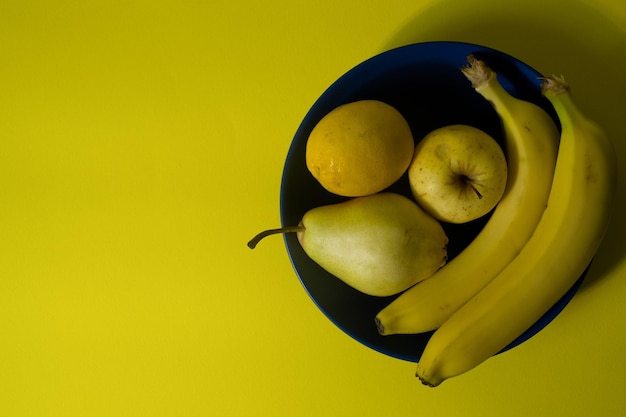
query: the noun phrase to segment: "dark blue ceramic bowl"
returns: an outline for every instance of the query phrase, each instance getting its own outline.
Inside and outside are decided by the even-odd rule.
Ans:
[[[346,200],[325,191],[308,172],[305,162],[305,146],[310,132],[322,117],[339,105],[362,99],[375,99],[383,101],[397,108],[409,122],[416,141],[434,129],[453,124],[468,124],[484,130],[503,145],[503,134],[499,118],[489,103],[475,91],[459,69],[467,63],[468,55],[473,54],[484,61],[497,72],[503,87],[516,97],[533,102],[544,108],[558,122],[550,104],[540,93],[540,74],[529,66],[506,54],[483,46],[456,42],[431,42],[408,45],[382,53],[358,65],[342,76],[323,93],[307,113],[295,135],[287,156],[282,180],[280,208],[282,225],[296,225],[310,208]],[[416,362],[420,357],[425,345],[432,333],[383,336],[378,334],[374,320],[377,313],[394,298],[381,298],[365,295],[351,288],[321,268],[306,255],[294,234],[285,234],[286,247],[295,271],[312,300],[332,322],[357,341],[384,354],[404,360]],[[489,216],[464,225],[443,225],[449,238],[449,259],[457,255],[479,232]],[[576,284],[548,313],[504,350],[512,348],[533,336],[559,314],[576,292],[583,277]],[[388,189],[412,198],[406,175]]]

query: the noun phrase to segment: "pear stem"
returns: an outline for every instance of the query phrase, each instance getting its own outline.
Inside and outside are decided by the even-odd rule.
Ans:
[[[286,226],[286,227],[275,229],[266,230],[258,234],[247,243],[247,245],[250,249],[254,249],[259,242],[264,238],[270,235],[283,233],[300,232],[305,230],[305,226]]]

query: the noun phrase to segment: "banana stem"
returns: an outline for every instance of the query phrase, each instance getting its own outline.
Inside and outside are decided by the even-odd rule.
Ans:
[[[490,68],[489,68],[485,62],[477,59],[474,55],[470,55],[467,57],[468,65],[461,68],[461,70],[471,83],[473,88],[477,90],[489,84],[489,83],[496,75],[494,71]]]
[[[563,76],[550,75],[542,78],[541,93],[550,100],[553,106],[559,115],[562,130],[567,131],[573,128],[577,119],[583,120],[587,117],[582,114],[578,108],[573,102],[570,93],[570,89],[569,85]]]
[[[550,75],[550,76],[541,78],[542,82],[541,89],[542,94],[546,96],[554,96],[562,94],[569,92],[569,85],[563,76]]]
[[[494,108],[498,108],[501,118],[512,112],[510,105],[509,94],[498,81],[497,73],[490,68],[485,62],[477,58],[473,55],[469,55],[467,58],[468,65],[461,68],[462,72],[471,83],[473,88],[494,106]],[[508,149],[508,151],[514,151],[514,149]]]
[[[471,83],[473,88],[478,92],[495,107],[499,108],[501,112],[508,111],[508,106],[503,105],[503,101],[509,95],[498,81],[496,72],[491,69],[484,61],[477,59],[474,55],[467,56],[468,65],[461,68],[462,72]]]
[[[259,242],[264,238],[270,235],[276,234],[296,232],[301,232],[305,230],[305,226],[286,226],[286,227],[275,229],[271,229],[263,231],[258,234],[247,243],[247,245],[250,249],[254,249]]]

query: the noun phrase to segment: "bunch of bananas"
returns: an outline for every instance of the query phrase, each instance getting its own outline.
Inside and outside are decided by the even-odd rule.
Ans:
[[[601,129],[581,113],[572,100],[568,85],[562,77],[550,76],[542,80],[542,93],[552,103],[561,124],[560,135],[551,117],[540,107],[509,95],[499,83],[496,74],[482,61],[469,56],[469,65],[462,70],[477,92],[492,103],[503,124],[510,175],[505,193],[483,230],[467,248],[428,279],[409,289],[378,313],[375,322],[382,335],[418,333],[435,330],[417,365],[417,376],[425,385],[436,386],[447,379],[469,371],[500,351],[530,327],[568,291],[590,263],[607,228],[615,192],[617,163],[612,144]]]

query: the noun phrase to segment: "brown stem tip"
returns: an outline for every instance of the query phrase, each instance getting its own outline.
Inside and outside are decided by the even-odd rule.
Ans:
[[[540,78],[542,80],[541,91],[544,96],[552,94],[553,95],[557,95],[569,92],[569,85],[563,76],[553,75]]]
[[[460,69],[463,73],[472,84],[472,87],[476,89],[486,84],[491,80],[495,73],[488,66],[485,62],[477,58],[473,55],[469,55],[467,58],[468,65]]]

